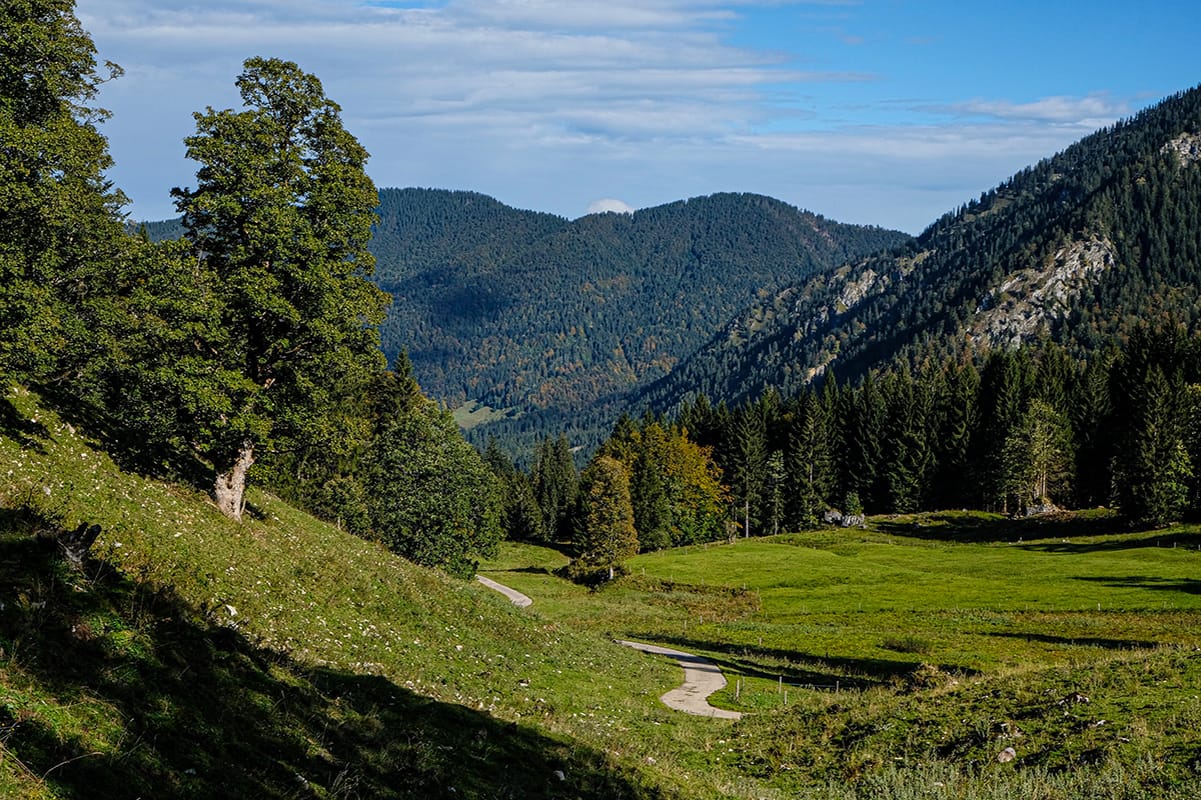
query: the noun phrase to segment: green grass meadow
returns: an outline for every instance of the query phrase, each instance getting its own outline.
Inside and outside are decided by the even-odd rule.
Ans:
[[[480,571],[530,595],[536,604],[522,611],[479,585],[418,567],[297,511],[262,491],[252,494],[247,523],[235,525],[217,513],[201,489],[125,473],[71,421],[50,411],[28,392],[13,390],[0,406],[0,797],[525,798],[804,798],[811,800],[1186,798],[1201,796],[1201,600],[1197,528],[1119,535],[1113,518],[1101,512],[1039,523],[962,514],[874,520],[867,530],[824,531],[649,554],[631,560],[628,575],[594,592],[555,576],[567,558],[555,549],[510,543]],[[657,699],[683,679],[676,664],[615,645],[616,636],[658,642],[704,654],[721,664],[731,683],[713,702],[748,713],[736,724],[670,712]],[[44,532],[99,523],[104,530],[83,570],[69,568]]]
[[[874,519],[867,529],[819,531],[644,554],[630,561],[629,576],[595,593],[564,585],[548,573],[566,559],[555,551],[511,544],[486,573],[537,598],[539,612],[617,635],[668,644],[708,656],[723,667],[730,684],[712,703],[746,712],[729,759],[754,778],[795,786],[859,787],[894,776],[864,796],[893,796],[909,780],[933,790],[957,786],[955,797],[1088,796],[1196,796],[1201,783],[1201,556],[1201,534],[1194,526],[1133,534],[1103,533],[1120,528],[1116,519],[1103,511],[1045,520],[1016,522],[976,513]],[[1017,757],[1004,765],[996,759],[1009,746]]]

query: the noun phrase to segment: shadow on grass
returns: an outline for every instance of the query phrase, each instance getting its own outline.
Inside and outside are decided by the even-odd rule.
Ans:
[[[212,469],[184,444],[167,438],[162,425],[139,422],[123,424],[112,414],[105,411],[102,403],[93,398],[77,396],[69,386],[43,386],[38,390],[44,405],[50,407],[65,421],[84,433],[89,447],[108,456],[124,471],[160,479],[185,483],[204,492],[211,487],[214,478]],[[107,405],[116,408],[127,402],[125,398],[113,397],[107,399]],[[160,435],[147,431],[159,431]]]
[[[1201,595],[1201,580],[1137,575],[1135,576],[1076,576],[1075,580],[1097,583],[1116,588],[1142,588],[1163,591],[1171,591],[1197,595]]]
[[[23,418],[18,411],[7,398],[0,397],[0,433],[15,440],[22,449],[31,449],[44,454],[45,449],[41,441],[49,436],[49,432],[43,424],[37,421]]]
[[[822,656],[802,652],[700,640],[694,638],[648,633],[633,633],[634,638],[695,653],[711,660],[725,672],[770,680],[780,680],[799,687],[864,689],[900,681],[910,677],[921,664],[917,662],[882,659],[862,659]],[[939,665],[943,672],[964,675],[977,674],[975,669],[950,665]],[[787,667],[763,664],[765,659],[783,662]]]
[[[60,562],[54,550],[0,517],[0,688],[8,701],[0,705],[0,738],[6,756],[16,758],[59,796],[85,798],[131,797],[362,798],[663,798],[611,763],[604,754],[467,708],[422,697],[382,677],[302,665],[281,654],[256,647],[237,631],[213,624],[175,595],[128,579],[103,562],[90,561],[84,575]]]
[[[1022,545],[1023,549],[1042,552],[1065,554],[1077,554],[1145,548],[1172,548],[1181,547],[1192,550],[1201,549],[1201,531],[1162,530],[1136,534],[1127,534],[1117,538],[1088,542],[1054,541],[1033,542]]]
[[[1159,643],[1151,641],[1088,637],[1071,637],[1048,634],[1012,632],[990,632],[984,635],[992,637],[1020,639],[1026,641],[1068,646],[1101,648],[1124,651],[1150,649],[1158,647]]]
[[[529,574],[548,575],[553,576],[557,570],[549,567],[533,566],[522,567],[503,570],[505,572]]]
[[[1113,534],[1122,527],[1115,515],[1107,513],[1067,513],[1025,518],[1011,518],[994,514],[955,512],[936,512],[889,519],[885,517],[872,517],[872,526],[884,533],[919,539],[965,543],[1014,542],[1024,540],[1064,539],[1074,537],[1093,537]]]

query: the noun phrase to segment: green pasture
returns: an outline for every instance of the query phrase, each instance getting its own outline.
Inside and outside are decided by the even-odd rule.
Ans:
[[[1140,650],[1165,645],[1201,645],[1201,535],[1194,527],[1135,534],[1094,535],[1098,519],[1048,521],[1043,530],[1026,522],[1010,536],[1004,519],[992,520],[983,541],[960,542],[926,538],[932,528],[952,538],[954,519],[943,515],[936,524],[919,518],[881,530],[823,531],[649,553],[630,560],[628,577],[595,593],[567,583],[551,573],[567,559],[553,549],[507,544],[498,560],[485,565],[489,575],[532,595],[539,612],[609,629],[615,635],[670,639],[716,654],[738,648],[775,669],[784,663],[819,659],[839,664],[847,678],[885,679],[923,662],[966,672],[1071,660],[1097,650]],[[979,523],[978,515],[964,516],[965,523]],[[1090,536],[1070,536],[1083,528]]]
[[[125,473],[70,422],[18,389],[0,401],[0,793],[16,797],[170,796],[752,798],[830,800],[1058,798],[1193,798],[1201,784],[1201,658],[1198,654],[1197,531],[1191,528],[1122,536],[1104,513],[1039,525],[964,514],[874,521],[870,530],[825,531],[650,554],[631,560],[629,575],[594,592],[555,576],[567,557],[553,549],[508,543],[483,572],[534,597],[535,606],[521,611],[481,586],[422,569],[256,491],[242,526],[222,518],[200,489]],[[614,645],[618,636],[672,644],[713,657],[732,681],[715,703],[750,712],[738,724],[682,715],[657,702],[682,676],[675,664]],[[71,570],[37,532],[97,523],[104,529],[84,572]],[[1009,766],[995,764],[997,749],[1012,743],[1019,755]]]
[[[268,797],[504,797],[555,796],[656,798],[673,786],[686,785],[695,796],[714,796],[725,777],[708,769],[707,744],[722,734],[698,718],[680,718],[654,701],[679,679],[674,664],[650,659],[588,632],[520,611],[487,588],[415,565],[298,511],[263,491],[252,491],[246,522],[238,526],[220,515],[201,489],[125,473],[72,423],[44,407],[28,391],[14,390],[0,398],[0,797],[224,796]],[[71,571],[38,534],[83,522],[103,527],[84,572]]]
[[[1125,769],[1139,771],[1140,758],[1173,760],[1191,780],[1201,759],[1201,656],[1201,534],[1195,526],[1140,533],[1116,533],[1118,521],[1103,511],[1035,523],[967,513],[873,520],[867,529],[818,531],[643,554],[629,561],[629,575],[595,592],[572,586],[551,574],[567,558],[552,549],[507,544],[487,574],[534,597],[532,612],[621,636],[664,643],[710,657],[724,669],[730,684],[713,703],[751,713],[740,726],[741,765],[824,774],[899,766],[880,753],[960,754],[979,767],[1004,746],[1008,734],[1018,732],[1012,743],[1033,751],[1026,761],[1053,769],[1118,752]],[[1090,699],[1079,711],[1061,701],[1078,695]]]

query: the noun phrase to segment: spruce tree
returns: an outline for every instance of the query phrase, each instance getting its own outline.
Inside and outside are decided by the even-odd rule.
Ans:
[[[787,524],[794,528],[812,528],[819,524],[828,505],[833,488],[833,474],[830,449],[829,418],[825,403],[810,391],[804,391],[796,404],[792,421],[786,465],[787,483]]]
[[[887,419],[883,440],[884,462],[881,469],[886,489],[886,507],[893,512],[910,513],[923,508],[927,491],[927,479],[932,467],[933,459],[930,434],[927,428],[930,415],[928,387],[914,378],[908,371],[889,374],[881,384],[881,392],[885,399]]]
[[[937,455],[937,471],[934,487],[933,501],[939,508],[976,507],[982,498],[974,479],[971,459],[973,438],[978,425],[980,376],[971,362],[960,365],[948,365],[943,379],[939,384],[935,404],[936,412],[934,441]]]
[[[580,554],[570,568],[570,572],[578,580],[612,579],[625,560],[636,554],[639,546],[629,488],[629,477],[624,465],[609,456],[597,456],[581,476],[581,500],[578,526]]]
[[[735,413],[726,449],[729,454],[728,473],[731,479],[731,490],[744,537],[749,536],[751,531],[761,520],[761,509],[766,481],[766,473],[768,453],[767,444],[767,409],[763,403],[753,403]]]
[[[1115,461],[1114,482],[1116,498],[1123,516],[1137,526],[1158,527],[1180,519],[1187,507],[1194,470],[1188,454],[1186,422],[1190,416],[1185,388],[1169,381],[1160,365],[1154,364],[1147,367],[1142,380],[1129,383],[1133,391],[1124,404],[1130,411]]]
[[[1074,436],[1075,476],[1075,502],[1078,507],[1092,507],[1107,504],[1110,500],[1112,486],[1110,467],[1114,454],[1112,406],[1109,388],[1109,373],[1115,358],[1110,354],[1099,353],[1094,355],[1072,384],[1068,408]]]
[[[536,499],[528,476],[516,468],[509,456],[502,451],[494,438],[490,437],[483,456],[484,461],[497,479],[500,487],[503,525],[508,538],[521,541],[541,542],[545,540],[542,515]]]
[[[578,478],[568,441],[565,435],[561,434],[556,438],[544,437],[538,448],[531,478],[534,494],[542,513],[542,531],[547,541],[563,541],[572,539],[572,517],[576,506]]]
[[[884,440],[887,412],[884,400],[873,377],[869,373],[855,392],[851,393],[851,401],[843,436],[845,450],[843,486],[846,492],[854,492],[868,513],[874,513],[885,508],[885,493],[882,489],[881,472],[884,466]]]
[[[1011,490],[1015,482],[1005,458],[1005,444],[1020,422],[1028,397],[1029,360],[1025,351],[1012,352],[1002,350],[991,353],[981,373],[980,397],[981,401],[980,434],[974,439],[974,453],[985,509],[1009,512],[1014,501]]]

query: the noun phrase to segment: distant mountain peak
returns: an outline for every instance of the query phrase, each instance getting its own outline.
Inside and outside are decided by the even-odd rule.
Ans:
[[[1059,341],[1080,358],[1141,322],[1168,318],[1194,326],[1201,322],[1201,169],[1201,89],[1191,89],[1082,140],[1061,153],[1024,170],[975,200],[933,222],[919,237],[890,254],[868,257],[786,287],[739,313],[738,323],[714,338],[668,376],[644,390],[635,404],[667,411],[698,391],[729,403],[752,397],[771,385],[789,393],[833,370],[845,380],[886,364],[950,356],[1047,339]]]
[[[436,190],[383,190],[373,246],[377,259],[376,280],[395,300],[382,332],[387,355],[407,349],[417,378],[427,392],[455,406],[472,399],[493,408],[556,409],[575,414],[667,374],[743,307],[785,285],[911,239],[901,232],[834,222],[770,197],[745,193],[719,193],[619,214],[594,214],[571,221],[552,215],[520,211],[484,195]]]

